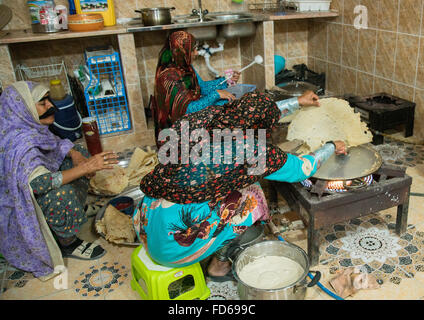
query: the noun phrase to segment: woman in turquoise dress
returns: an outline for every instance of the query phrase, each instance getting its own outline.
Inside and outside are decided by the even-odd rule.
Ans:
[[[313,175],[319,166],[335,152],[345,153],[344,142],[329,142],[313,153],[300,157],[286,153],[270,143],[261,143],[260,129],[265,130],[268,138],[271,130],[280,118],[292,113],[302,105],[319,105],[318,98],[313,92],[307,92],[302,97],[276,102],[271,101],[266,95],[255,92],[244,95],[240,100],[220,106],[213,106],[198,112],[184,116],[171,127],[178,134],[183,124],[188,124],[191,132],[199,128],[210,133],[226,129],[234,130],[238,128],[244,130],[246,138],[248,129],[255,129],[255,136],[252,140],[258,161],[256,165],[265,169],[253,175],[250,170],[253,166],[248,155],[242,163],[235,158],[237,147],[243,146],[247,151],[249,140],[238,141],[233,137],[231,144],[232,158],[230,162],[204,163],[206,162],[183,164],[180,151],[178,164],[160,164],[141,181],[140,187],[145,195],[134,214],[133,220],[137,235],[142,242],[153,260],[168,267],[185,266],[198,262],[215,253],[208,267],[208,276],[215,281],[225,281],[231,279],[229,256],[231,246],[248,228],[256,223],[263,223],[270,219],[266,199],[258,181],[263,178],[276,181],[295,182],[302,181]],[[197,142],[191,141],[190,147],[195,147]]]

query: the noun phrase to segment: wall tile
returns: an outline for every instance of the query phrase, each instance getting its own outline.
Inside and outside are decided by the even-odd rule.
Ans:
[[[288,25],[286,21],[274,21],[274,46],[275,54],[280,55],[284,57],[287,57],[288,53],[288,46],[287,29],[287,25]]]
[[[408,86],[401,84],[397,83],[393,83],[393,91],[392,93],[393,95],[398,97],[409,101],[413,101],[414,97],[414,88],[410,86]]]
[[[309,41],[311,41],[312,50],[311,54],[316,57],[325,60],[328,58],[327,51],[327,24],[322,22],[315,22],[317,23],[313,23],[313,27],[312,32],[310,29],[309,36]],[[308,50],[309,52],[309,47]]]
[[[128,0],[124,1],[121,1],[117,2],[116,0],[116,5],[114,6],[116,18],[136,18],[140,17],[140,14],[135,12],[134,10],[137,9],[137,0]]]
[[[197,8],[198,7],[197,2],[195,6],[192,0],[187,0],[183,1],[179,0],[165,0],[165,6],[168,7],[173,7],[177,8],[173,11],[172,10],[172,15],[191,14],[193,8]]]
[[[399,21],[399,27],[398,31],[401,32],[410,34],[419,35],[420,31],[421,15],[423,0],[400,0]]]
[[[342,59],[342,65],[350,67],[355,68],[357,67],[358,57],[358,39],[359,31],[352,26],[343,26],[343,36]]]
[[[394,80],[410,85],[414,85],[415,81],[416,67],[418,51],[419,42],[419,38],[414,36],[399,34],[397,43],[396,60],[395,71],[394,76]]]
[[[356,15],[354,12],[354,8],[358,5],[360,4],[360,0],[344,0],[343,21],[344,25],[345,24],[353,25]]]
[[[378,31],[377,40],[376,59],[375,74],[389,79],[393,79],[394,65],[394,60],[396,45],[396,34],[388,32],[382,31]]]
[[[307,56],[308,52],[308,24],[303,21],[294,21],[289,23],[287,32],[288,36],[287,39],[288,47],[287,58],[302,56]]]
[[[341,25],[336,24],[332,25],[329,25],[328,32],[328,61],[341,64],[342,48],[342,40],[343,26]]]
[[[11,84],[16,81],[16,79],[12,62],[8,47],[5,45],[0,45],[0,80],[3,87],[3,89]]]
[[[328,90],[337,95],[341,94],[341,67],[342,66],[330,63],[328,65],[328,75],[327,73],[328,81]]]
[[[374,73],[374,68],[376,51],[377,39],[377,31],[369,29],[365,30],[359,30],[359,39],[358,62],[358,69],[370,73]]]
[[[369,95],[374,93],[373,88],[373,76],[368,74],[364,73],[358,71],[357,76],[357,83],[356,94],[359,95]]]
[[[341,72],[341,93],[344,94],[355,94],[356,92],[356,75],[357,71],[355,70],[350,69],[342,67]]]
[[[371,28],[377,28],[378,24],[378,20],[381,0],[361,0],[361,5],[363,5],[367,7],[368,13],[368,27]]]
[[[420,53],[417,69],[417,81],[416,86],[419,88],[424,89],[424,39],[422,38],[421,37],[420,46],[420,50],[419,55]]]
[[[332,21],[340,23],[342,23],[343,19],[343,0],[332,0],[330,7],[331,10],[335,10],[339,12],[339,16],[333,19],[332,20]]]
[[[392,31],[396,31],[397,29],[398,17],[398,1],[400,0],[381,0],[380,3],[380,8],[378,18],[378,28],[380,29]]]
[[[382,78],[376,77],[374,79],[374,93],[385,93],[392,94],[393,88],[393,82],[390,81]]]

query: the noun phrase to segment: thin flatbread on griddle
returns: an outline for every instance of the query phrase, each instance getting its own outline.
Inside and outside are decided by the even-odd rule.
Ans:
[[[302,148],[302,154],[314,151],[322,146],[328,141],[333,140],[340,140],[344,141],[348,147],[356,146],[367,143],[372,142],[372,135],[365,123],[361,122],[359,113],[355,113],[353,108],[350,107],[347,101],[335,98],[320,99],[320,107],[301,109],[291,123],[288,129],[287,140],[295,140],[296,139],[304,141],[304,148]]]
[[[105,211],[103,218],[96,223],[96,230],[99,232],[104,234],[106,240],[117,244],[124,243],[134,243],[136,235],[133,225],[131,217],[121,212],[112,205],[108,205]]]

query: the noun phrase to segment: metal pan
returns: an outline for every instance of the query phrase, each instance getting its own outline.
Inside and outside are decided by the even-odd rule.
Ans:
[[[325,180],[350,180],[367,176],[378,170],[382,164],[382,157],[377,151],[370,147],[364,145],[349,148],[347,155],[337,155],[333,154],[317,171],[313,176],[315,178]]]
[[[127,196],[133,198],[135,207],[137,207],[138,204],[140,200],[144,197],[144,193],[142,192],[138,186],[133,188],[132,188],[125,191],[119,195],[111,199],[110,201],[118,197],[125,196]],[[105,212],[109,202],[106,204],[101,208],[99,210],[96,215],[94,223],[96,223],[103,218]],[[121,245],[138,246],[142,244],[138,242],[130,243],[125,242],[119,244]],[[104,238],[105,238],[105,234],[97,232],[98,233]]]

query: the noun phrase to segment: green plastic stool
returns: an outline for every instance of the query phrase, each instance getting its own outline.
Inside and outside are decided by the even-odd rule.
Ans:
[[[204,300],[208,298],[211,290],[207,287],[200,263],[196,263],[192,265],[184,267],[170,268],[155,263],[150,257],[143,246],[138,246],[133,252],[131,256],[131,267],[132,275],[131,286],[133,290],[137,291],[140,296],[143,300],[192,300],[197,299]]]

